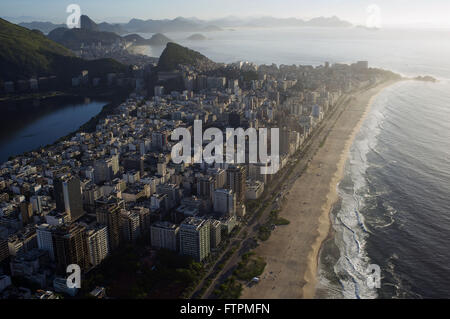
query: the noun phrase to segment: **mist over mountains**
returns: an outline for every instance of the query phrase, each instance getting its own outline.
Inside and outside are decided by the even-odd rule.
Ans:
[[[69,29],[65,26],[54,29],[47,34],[48,38],[72,50],[79,50],[83,46],[97,45],[99,43],[110,46],[116,43],[132,42],[137,45],[164,46],[173,40],[160,33],[153,34],[153,35],[150,39],[146,39],[137,34],[125,31],[121,25],[104,23],[97,24],[87,16],[83,15],[80,20],[80,28]]]
[[[114,24],[106,22],[96,23],[84,14],[81,18],[82,28],[88,29],[93,31],[112,32],[121,35],[131,33],[155,33],[178,32],[205,32],[220,31],[226,28],[266,28],[289,27],[332,27],[330,28],[350,27],[353,25],[349,22],[342,20],[335,16],[331,17],[319,17],[308,20],[293,18],[282,18],[268,17],[248,18],[228,17],[211,20],[203,20],[195,18],[190,18],[178,17],[174,19],[166,19],[156,20],[150,19],[146,20],[138,19],[131,19],[128,23]],[[37,29],[44,33],[48,33],[57,28],[65,27],[65,24],[56,24],[49,22],[36,22],[23,22],[18,25],[31,29]]]

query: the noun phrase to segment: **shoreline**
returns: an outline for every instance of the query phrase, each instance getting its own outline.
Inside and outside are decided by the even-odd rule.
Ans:
[[[314,298],[315,296],[318,277],[317,274],[319,263],[320,252],[326,240],[334,238],[334,230],[331,223],[331,212],[334,206],[339,199],[337,188],[344,176],[344,171],[346,163],[348,159],[350,150],[356,137],[365,121],[372,108],[372,106],[375,100],[383,90],[399,81],[392,82],[390,81],[379,86],[377,91],[371,96],[359,121],[346,141],[337,165],[338,169],[335,173],[330,184],[330,189],[327,197],[327,201],[322,208],[323,213],[319,219],[320,224],[319,229],[320,234],[315,243],[309,257],[310,259],[307,272],[305,274],[305,279],[307,282],[303,288],[303,298]],[[324,231],[326,227],[327,231],[325,233]]]
[[[344,107],[339,110],[340,114],[332,126],[323,146],[319,148],[302,176],[295,181],[290,190],[285,204],[280,212],[280,216],[292,221],[288,226],[278,227],[272,234],[268,241],[262,243],[255,251],[266,260],[267,266],[256,289],[245,287],[241,298],[251,298],[285,298],[289,299],[304,298],[310,299],[315,297],[319,256],[323,244],[332,234],[330,215],[333,208],[338,199],[337,185],[342,179],[349,152],[355,138],[371,109],[372,104],[378,95],[386,88],[402,80],[391,80],[357,93],[354,98]]]
[[[125,90],[106,95],[109,97],[104,99],[104,104],[101,109],[97,114],[93,116],[85,122],[81,123],[79,127],[75,130],[68,133],[58,138],[52,142],[48,144],[39,146],[39,147],[14,155],[9,155],[8,159],[4,161],[0,159],[0,165],[1,165],[8,161],[13,160],[18,157],[27,155],[32,152],[39,152],[41,149],[50,147],[64,140],[67,140],[74,136],[79,132],[90,132],[94,129],[98,122],[100,120],[113,112],[129,95],[131,91]],[[87,97],[90,99],[100,99],[103,95],[94,95],[90,96],[79,94],[81,95],[63,95],[65,94],[55,96],[43,98],[43,100],[47,99],[56,98],[64,98],[68,96],[74,98],[78,98]]]

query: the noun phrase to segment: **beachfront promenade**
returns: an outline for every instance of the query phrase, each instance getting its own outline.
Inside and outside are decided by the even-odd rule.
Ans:
[[[333,205],[338,200],[337,185],[341,179],[347,156],[354,139],[368,112],[371,104],[378,93],[395,81],[389,81],[354,94],[354,98],[339,106],[326,122],[320,134],[315,136],[309,150],[308,154],[314,154],[305,172],[291,184],[292,178],[286,183],[292,185],[279,216],[290,220],[290,225],[277,228],[272,234],[268,241],[261,243],[255,251],[266,260],[267,265],[259,283],[251,288],[245,287],[241,298],[314,298],[315,292],[319,249],[329,234],[330,228],[329,214]],[[305,155],[292,174],[295,178],[302,169],[305,160],[310,158]]]

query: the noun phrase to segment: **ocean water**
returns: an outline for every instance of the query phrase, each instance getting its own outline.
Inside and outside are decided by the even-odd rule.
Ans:
[[[450,51],[450,30],[417,30],[383,29],[376,31],[371,31],[359,28],[284,28],[280,29],[237,29],[233,31],[208,32],[203,34],[209,40],[201,41],[186,40],[193,33],[166,33],[165,35],[175,42],[200,52],[214,61],[228,63],[244,60],[260,64],[292,64],[319,65],[327,61],[333,63],[337,62],[352,63],[358,60],[368,60],[371,66],[386,68],[406,75],[431,74],[439,77],[450,78],[450,63],[448,59]],[[158,58],[165,47],[149,47],[147,54]],[[146,38],[150,38],[153,34],[140,34]]]
[[[391,30],[369,31],[361,29],[327,29],[301,28],[297,29],[228,31],[204,34],[211,40],[199,42],[186,41],[187,33],[166,34],[175,41],[198,51],[218,62],[230,62],[246,60],[258,63],[297,64],[319,65],[325,62],[353,62],[357,60],[368,60],[371,66],[389,69],[408,76],[431,75],[440,79],[439,84],[410,81],[402,82],[386,89],[378,96],[350,151],[343,179],[338,186],[340,199],[331,215],[334,237],[323,245],[320,257],[318,297],[335,298],[450,298],[450,60],[450,30]],[[379,265],[381,272],[380,289],[370,288],[367,282],[367,267],[374,264]],[[163,49],[152,48],[148,53],[157,57]]]
[[[369,117],[365,122],[354,143],[346,166],[345,177],[338,186],[341,201],[340,206],[332,212],[333,229],[337,232],[333,242],[326,245],[336,245],[340,253],[335,263],[321,264],[321,288],[329,292],[328,297],[362,298],[450,298],[450,105],[450,84],[447,80],[436,84],[413,82],[398,83],[382,92],[375,101]],[[367,284],[367,269],[370,264],[378,264],[381,269],[381,289],[370,289]],[[330,271],[336,276],[330,280]]]

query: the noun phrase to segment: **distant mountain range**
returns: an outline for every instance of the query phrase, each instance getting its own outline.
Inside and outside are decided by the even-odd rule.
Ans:
[[[82,15],[80,19],[80,28],[85,29],[93,31],[108,32],[112,32],[117,34],[120,35],[128,33],[127,30],[124,29],[122,25],[118,24],[110,24],[106,22],[103,22],[98,24],[96,23],[86,15]]]
[[[66,28],[66,24],[56,24],[49,22],[23,22],[18,24],[21,26],[31,30],[38,30],[46,34],[50,33],[51,31],[56,29],[59,28]]]
[[[293,18],[278,18],[267,16],[268,17],[250,18],[238,18],[233,16],[209,21],[209,23],[217,25],[223,28],[226,27],[250,27],[263,28],[286,27],[350,27],[354,25],[346,21],[342,20],[335,16],[329,17],[319,17],[308,20]]]
[[[87,61],[80,58],[75,57],[71,51],[48,38],[38,30],[29,30],[25,28],[11,23],[0,18],[0,79],[5,81],[12,80],[27,79],[34,77],[56,75],[61,82],[70,82],[72,77],[79,74],[83,70],[89,70],[90,76],[102,76],[112,72],[122,73],[127,71],[128,67],[112,59],[103,59]]]
[[[124,29],[122,25],[118,24],[111,24],[104,22],[98,24],[96,23],[86,15],[82,15],[80,19],[80,25],[82,29],[87,29],[92,31],[111,32],[115,33],[119,35],[130,33]],[[31,30],[35,29],[47,34],[54,30],[58,28],[67,28],[66,24],[56,24],[49,22],[38,22],[27,22],[19,23],[20,26],[27,28]]]
[[[202,32],[215,31],[221,31],[222,29],[216,25],[212,25],[205,21],[189,19],[179,17],[172,20],[149,20],[131,19],[128,23],[124,25],[124,28],[130,32],[151,33],[174,32],[186,31],[187,32],[204,31]]]
[[[74,50],[79,50],[82,44],[89,46],[95,44],[102,43],[102,45],[111,45],[123,39],[115,33],[111,32],[96,31],[88,29],[78,28],[71,29],[63,28],[58,28],[48,33],[48,38],[60,44],[69,49]]]
[[[121,29],[121,26],[104,23],[97,24],[87,16],[83,15],[80,21],[80,28],[69,29],[64,27],[57,28],[48,33],[48,38],[72,50],[79,50],[82,44],[86,46],[100,43],[103,45],[109,45],[121,42],[132,42],[137,45],[164,46],[172,40],[160,33],[154,34],[150,39],[146,39],[137,34],[129,34],[122,37],[116,32],[105,30],[117,30]]]
[[[96,23],[84,14],[81,18],[81,27],[95,31],[113,32],[119,35],[130,33],[155,33],[178,32],[203,32],[220,31],[224,28],[243,27],[263,28],[284,27],[351,27],[352,24],[335,16],[331,17],[319,17],[308,20],[293,18],[277,18],[271,17],[249,18],[240,18],[230,17],[212,20],[202,20],[195,18],[190,18],[178,17],[174,19],[152,20],[131,19],[128,23],[122,24],[111,24],[106,22]],[[48,22],[27,22],[18,24],[29,29],[37,29],[44,33],[48,33],[57,28],[65,27],[65,25]]]

